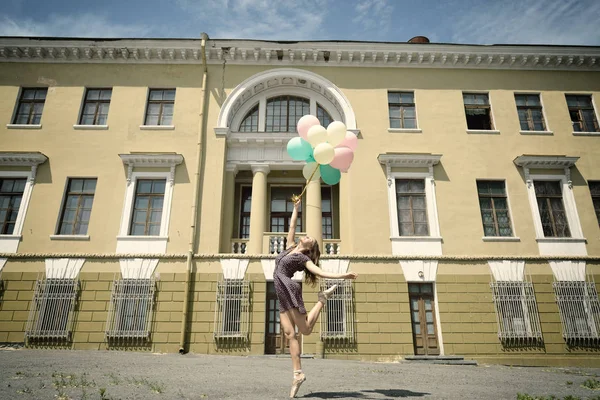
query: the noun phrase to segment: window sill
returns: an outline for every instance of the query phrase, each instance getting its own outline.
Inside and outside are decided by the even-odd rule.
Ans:
[[[397,237],[390,237],[390,241],[405,242],[424,241],[424,242],[428,241],[433,242],[440,242],[442,241],[442,237],[422,236],[401,236]]]
[[[520,134],[525,135],[553,135],[553,131],[525,131],[521,130],[520,133]]]
[[[500,131],[498,130],[480,130],[472,129],[468,129],[465,131],[469,134],[500,134]]]
[[[600,136],[600,132],[573,132],[573,135],[576,136]]]
[[[50,240],[66,240],[85,241],[89,241],[91,236],[87,235],[50,235]]]
[[[119,235],[118,237],[117,235],[117,240],[130,241],[152,241],[167,240],[169,236],[145,236],[123,235]]]
[[[501,236],[496,237],[490,236],[492,237],[485,237],[485,236],[481,239],[485,242],[520,242],[520,238],[518,237],[499,237]]]
[[[17,239],[21,240],[22,239],[22,235],[4,234],[0,234],[0,240],[7,239]]]
[[[41,129],[43,125],[39,124],[8,124],[6,125],[7,129]]]
[[[541,243],[586,243],[586,239],[584,238],[536,238],[536,242]]]
[[[139,126],[140,130],[173,130],[175,129],[174,125],[141,125]]]
[[[422,133],[422,131],[421,129],[411,128],[388,128],[388,132],[393,133]]]
[[[106,130],[108,129],[108,125],[80,125],[77,124],[73,125],[73,128],[77,130]]]

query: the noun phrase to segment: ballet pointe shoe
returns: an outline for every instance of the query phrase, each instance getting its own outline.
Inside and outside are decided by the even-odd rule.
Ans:
[[[294,378],[292,384],[290,395],[290,398],[295,398],[298,391],[303,382],[307,379],[301,369],[296,371],[294,371]]]
[[[327,301],[328,298],[330,298],[334,291],[337,289],[338,285],[334,284],[328,289],[324,291],[320,291],[318,294],[318,301],[324,304],[325,305]]]

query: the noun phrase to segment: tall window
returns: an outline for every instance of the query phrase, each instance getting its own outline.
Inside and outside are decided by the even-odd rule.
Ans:
[[[598,123],[592,101],[592,97],[589,95],[566,95],[566,98],[574,132],[600,132],[600,127]]]
[[[250,220],[252,193],[252,187],[246,186],[241,188],[242,197],[241,198],[241,203],[240,226],[240,237],[245,239],[249,238],[250,230]]]
[[[285,95],[272,98],[267,100],[266,111],[266,117],[265,132],[296,132],[297,121],[303,116],[310,113],[310,101],[304,98],[293,96],[289,96]]]
[[[80,125],[107,125],[107,117],[112,93],[112,89],[88,89],[86,92],[83,110],[80,120]]]
[[[539,94],[515,94],[515,98],[520,124],[521,130],[526,131],[544,131],[546,130],[540,98]]]
[[[596,181],[597,182],[589,182],[589,187],[595,212],[595,213],[600,226],[600,182]]]
[[[509,215],[508,205],[505,188],[505,183],[501,181],[478,181],[477,186],[481,213],[485,236],[512,236],[511,222]]]
[[[217,283],[217,301],[215,315],[214,338],[238,338],[242,339],[246,338],[248,334],[249,316],[249,281],[241,279],[223,279]]]
[[[333,120],[329,113],[319,104],[317,102],[317,118],[322,126],[327,127]]]
[[[149,92],[147,108],[145,121],[145,125],[172,125],[175,94],[175,89],[151,89]]]
[[[390,128],[403,128],[408,129],[417,127],[416,120],[416,115],[414,99],[414,92],[388,92],[388,104],[389,112]]]
[[[327,301],[321,319],[321,338],[324,340],[341,340],[348,341],[354,339],[354,310],[352,280],[338,280],[320,279],[321,290],[326,290],[335,284],[339,285],[337,289]]]
[[[287,232],[289,229],[289,225],[292,213],[294,208],[294,204],[291,199],[293,194],[298,194],[301,192],[301,188],[295,187],[273,187],[271,190],[271,203],[270,226],[271,232]],[[296,227],[296,232],[302,232],[302,213],[299,211]]]
[[[160,230],[165,189],[166,179],[138,179],[136,187],[135,198],[130,231],[130,235],[138,236],[142,235],[159,236]]]
[[[26,179],[14,179],[0,178],[0,234],[5,234],[9,235],[13,234],[24,190],[26,183]]]
[[[246,115],[242,121],[239,128],[239,132],[258,132],[259,118],[259,106],[258,104],[252,108]]]
[[[62,235],[86,235],[88,228],[95,191],[96,185],[96,179],[84,179],[72,178],[68,180],[67,188],[67,192],[62,209],[58,233]]]
[[[477,130],[492,130],[493,126],[491,114],[491,109],[488,94],[476,93],[463,93],[463,98],[468,129]]]
[[[571,236],[563,202],[561,186],[560,181],[534,181],[535,192],[544,234],[545,237],[569,237]]]
[[[422,179],[396,179],[396,193],[398,216],[399,232],[400,236],[428,236],[429,234],[425,188],[425,181]]]
[[[29,88],[27,89],[22,89],[16,114],[13,123],[18,124],[40,124],[43,110],[47,93],[47,88]]]
[[[322,221],[322,239],[333,239],[333,228],[332,205],[332,196],[331,194],[332,190],[330,186],[326,186],[321,188]]]

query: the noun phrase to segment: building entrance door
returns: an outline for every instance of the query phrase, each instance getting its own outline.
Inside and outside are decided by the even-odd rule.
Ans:
[[[289,354],[289,341],[285,339],[280,323],[279,304],[273,282],[267,282],[266,310],[265,327],[265,354]],[[302,337],[296,328],[296,336],[302,348]]]
[[[435,306],[433,288],[433,283],[408,283],[412,326],[414,350],[415,355],[439,355],[440,353],[438,342],[435,315]]]

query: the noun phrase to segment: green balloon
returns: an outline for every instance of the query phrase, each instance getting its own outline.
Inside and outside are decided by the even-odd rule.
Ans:
[[[306,141],[299,137],[295,137],[289,141],[287,145],[287,149],[288,153],[293,160],[302,161],[306,160],[308,158],[312,155],[312,146]]]
[[[326,184],[333,185],[337,184],[340,181],[341,177],[341,172],[337,169],[328,165],[320,165],[320,169],[321,177]]]

